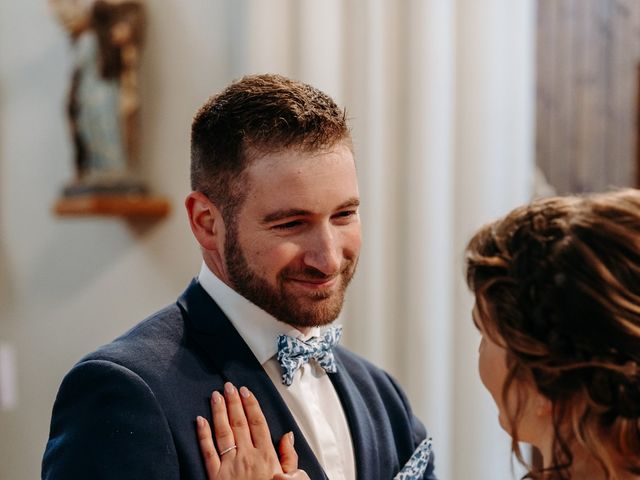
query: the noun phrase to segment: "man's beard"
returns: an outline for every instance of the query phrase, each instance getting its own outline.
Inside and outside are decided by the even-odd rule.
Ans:
[[[259,276],[249,265],[239,244],[237,232],[233,226],[227,231],[225,241],[225,260],[228,276],[233,285],[234,289],[244,297],[279,320],[295,327],[306,327],[321,326],[329,324],[337,318],[342,309],[346,289],[355,272],[357,259],[345,260],[335,281],[339,282],[336,290],[311,292],[305,295],[292,293],[287,291],[288,278],[330,281],[331,277],[312,267],[301,269],[286,268],[278,273],[275,286],[269,284],[267,280]]]

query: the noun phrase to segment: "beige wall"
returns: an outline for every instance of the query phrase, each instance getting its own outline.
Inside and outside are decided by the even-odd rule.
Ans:
[[[181,203],[188,190],[189,127],[192,114],[207,96],[227,82],[223,15],[210,0],[155,0],[149,3],[149,28],[142,69],[143,128],[141,168],[153,191],[169,197],[173,210],[169,218],[152,224],[131,224],[119,219],[57,219],[49,211],[61,187],[72,175],[71,153],[64,118],[64,99],[69,77],[70,59],[66,37],[50,15],[45,0],[0,0],[0,341],[14,347],[18,377],[18,407],[0,412],[0,480],[38,479],[40,460],[46,439],[53,400],[62,376],[82,355],[113,338],[156,309],[175,299],[199,267],[199,253],[191,237]]]

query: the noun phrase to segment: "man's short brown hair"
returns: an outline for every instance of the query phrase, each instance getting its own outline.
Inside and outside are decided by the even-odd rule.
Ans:
[[[288,148],[297,148],[303,151],[314,151],[329,147],[344,141],[351,147],[351,138],[345,114],[328,95],[309,85],[278,75],[267,74],[246,76],[233,83],[220,93],[211,97],[198,111],[192,123],[191,148],[191,186],[193,190],[203,192],[221,209],[226,221],[235,215],[236,210],[242,203],[246,193],[244,173],[250,162],[260,154],[271,153]]]

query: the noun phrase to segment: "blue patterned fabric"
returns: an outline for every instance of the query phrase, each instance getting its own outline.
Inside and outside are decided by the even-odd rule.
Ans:
[[[421,442],[401,471],[395,476],[393,480],[421,480],[425,474],[431,454],[432,448],[432,438],[427,438]]]
[[[303,365],[314,358],[327,373],[335,373],[337,370],[334,355],[332,351],[333,347],[339,342],[342,334],[342,327],[338,326],[334,326],[325,330],[321,337],[313,337],[309,340],[305,341],[285,335],[279,335],[277,340],[278,346],[277,358],[283,370],[282,380],[285,385],[289,386],[293,383],[293,378],[297,370]]]

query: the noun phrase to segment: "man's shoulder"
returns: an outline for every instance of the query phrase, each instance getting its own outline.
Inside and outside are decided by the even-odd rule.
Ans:
[[[367,382],[375,385],[377,389],[383,388],[392,390],[399,393],[403,399],[404,396],[396,380],[386,371],[360,355],[342,346],[339,346],[334,350],[339,362],[341,362],[351,378],[357,383]]]
[[[172,358],[183,342],[185,330],[183,316],[179,307],[174,303],[154,313],[111,342],[104,345],[86,355],[79,361],[78,365],[92,361],[105,361],[115,363],[135,371],[146,365],[159,365]]]
[[[337,345],[334,350],[338,358],[345,366],[349,370],[353,369],[366,371],[374,375],[387,375],[384,370],[367,359],[343,346]]]
[[[399,439],[404,438],[406,450],[405,454],[407,459],[413,450],[426,436],[426,429],[414,415],[407,397],[400,385],[389,373],[357,354],[339,346],[334,350],[338,363],[338,372],[344,372],[345,377],[339,383],[347,386],[354,396],[359,397],[371,415],[377,418],[379,422],[385,422],[390,431],[394,432],[394,438]]]

